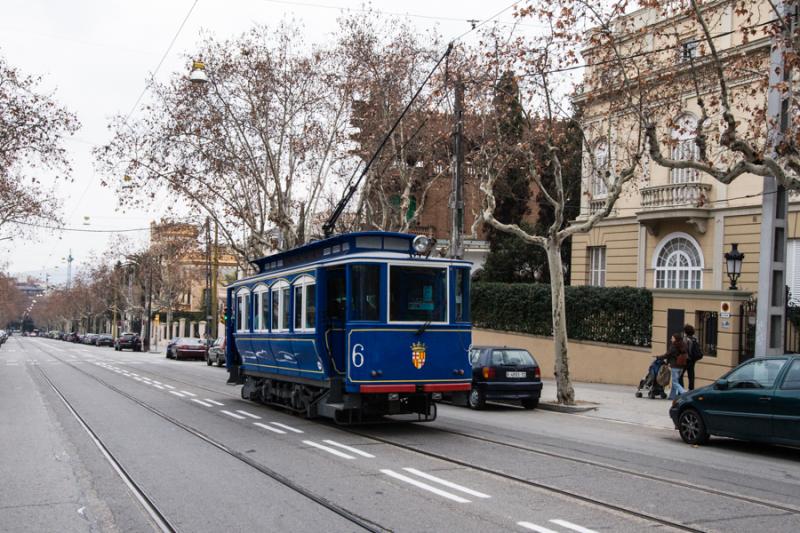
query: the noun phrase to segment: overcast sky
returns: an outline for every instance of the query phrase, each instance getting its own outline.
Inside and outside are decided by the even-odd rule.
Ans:
[[[128,114],[195,0],[3,0],[0,22],[0,52],[10,64],[31,75],[44,77],[40,90],[51,92],[60,103],[77,114],[83,127],[66,143],[74,166],[73,182],[58,185],[66,226],[87,229],[115,229],[146,228],[164,206],[157,203],[151,209],[122,214],[116,212],[117,200],[114,190],[100,186],[101,177],[94,172],[92,148],[109,140],[108,119],[117,114]],[[220,38],[238,35],[255,24],[268,24],[286,17],[296,18],[304,24],[307,41],[320,42],[328,40],[341,9],[362,9],[365,5],[362,1],[338,0],[293,1],[265,0],[199,0],[156,77],[163,80],[173,72],[188,69],[182,57],[191,53],[202,32],[209,32]],[[41,231],[32,240],[0,241],[0,265],[7,261],[11,272],[31,272],[42,277],[46,271],[58,282],[66,276],[66,257],[71,249],[74,257],[73,272],[94,253],[107,252],[110,234]],[[422,30],[436,25],[446,40],[469,29],[468,19],[484,20],[510,5],[513,0],[485,1],[376,0],[370,4],[377,11],[409,14],[411,22]],[[147,231],[125,233],[131,238],[145,240]],[[512,22],[512,10],[508,10],[496,20]],[[53,176],[43,176],[46,182]]]

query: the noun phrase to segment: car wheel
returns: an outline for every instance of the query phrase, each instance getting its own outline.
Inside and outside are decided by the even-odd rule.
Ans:
[[[485,408],[485,394],[481,391],[474,387],[473,387],[470,392],[468,400],[469,406],[473,409],[479,410]]]
[[[682,440],[688,444],[697,445],[706,443],[709,439],[709,435],[706,430],[704,421],[698,411],[694,409],[688,408],[680,414],[678,422],[678,429]]]
[[[212,361],[211,359],[207,354],[206,359],[207,366],[212,366]]]
[[[522,407],[528,410],[534,409],[538,406],[539,402],[539,398],[528,398],[521,400]]]
[[[217,364],[218,367],[220,367],[224,366],[224,363],[225,361],[221,359],[218,359],[216,364]]]

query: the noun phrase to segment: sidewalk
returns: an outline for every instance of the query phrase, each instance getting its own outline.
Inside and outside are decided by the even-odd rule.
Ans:
[[[592,418],[612,420],[623,423],[644,425],[654,427],[672,429],[673,427],[668,411],[671,405],[671,401],[658,399],[635,398],[636,388],[632,386],[577,382],[573,382],[578,409],[570,410]],[[550,410],[564,411],[556,402],[556,385],[554,380],[543,379],[543,387],[540,408]]]

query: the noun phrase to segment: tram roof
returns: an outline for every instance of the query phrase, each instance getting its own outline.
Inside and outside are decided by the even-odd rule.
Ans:
[[[280,270],[293,266],[312,263],[320,260],[346,256],[350,254],[377,251],[385,251],[412,254],[412,241],[418,235],[405,233],[376,231],[364,231],[337,235],[326,239],[311,242],[302,246],[287,251],[279,252],[250,262],[257,266],[260,273]]]

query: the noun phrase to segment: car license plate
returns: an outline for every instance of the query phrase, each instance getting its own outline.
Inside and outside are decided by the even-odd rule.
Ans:
[[[509,378],[525,378],[526,376],[526,372],[522,371],[510,371],[506,372],[506,377]]]

